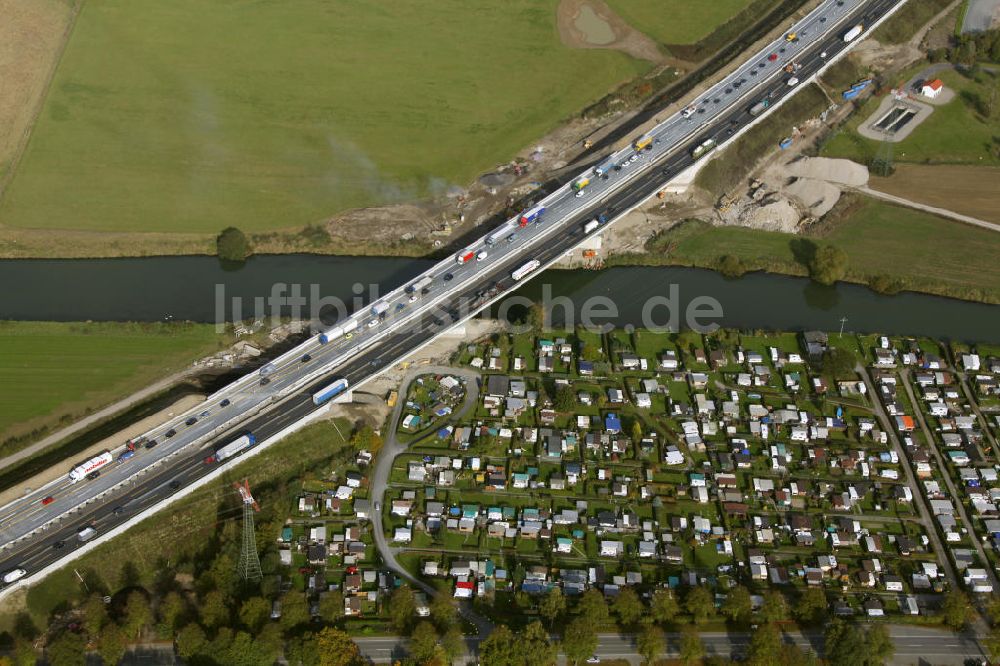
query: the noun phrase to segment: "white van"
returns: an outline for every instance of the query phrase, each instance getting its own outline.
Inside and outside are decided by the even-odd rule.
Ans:
[[[14,582],[18,580],[26,575],[26,570],[22,568],[18,568],[10,571],[4,574],[2,579],[4,584],[9,584]]]
[[[78,532],[78,541],[85,542],[91,539],[97,534],[97,530],[92,527],[85,527]]]

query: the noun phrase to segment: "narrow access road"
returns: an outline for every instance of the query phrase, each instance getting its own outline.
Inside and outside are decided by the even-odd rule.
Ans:
[[[387,567],[431,596],[437,596],[441,594],[436,588],[416,578],[399,563],[396,556],[400,549],[393,548],[386,539],[383,524],[383,501],[395,459],[410,446],[399,441],[396,434],[410,384],[416,378],[423,375],[445,374],[459,377],[464,380],[466,394],[462,406],[449,417],[448,422],[456,422],[477,405],[479,397],[479,373],[472,370],[436,365],[414,367],[404,376],[398,389],[398,400],[391,414],[383,446],[376,459],[371,481],[372,511],[371,523],[376,547]],[[485,637],[493,629],[493,623],[472,610],[470,604],[459,604],[459,613],[475,626],[480,637]]]
[[[952,219],[964,223],[993,231],[1000,232],[1000,224],[990,222],[952,211],[917,202],[873,189],[864,185],[863,187],[851,188],[863,194],[902,206],[926,212],[937,216]]]
[[[907,461],[903,466],[907,485],[913,490],[914,500],[920,514],[922,523],[934,548],[938,560],[952,589],[960,589],[957,577],[949,557],[945,549],[928,508],[926,497],[917,483],[913,474],[912,461],[899,440],[898,434],[889,419],[881,400],[881,395],[876,389],[867,369],[859,365],[855,369],[863,379],[870,397],[877,417],[883,429],[887,434],[897,455],[901,461]]]
[[[982,561],[986,566],[986,570],[994,590],[1000,590],[1000,585],[997,580],[981,542],[977,537],[967,514],[964,504],[951,476],[950,469],[945,463],[944,459],[940,452],[937,440],[928,426],[911,385],[911,374],[908,368],[903,368],[900,373],[906,393],[917,420],[945,481],[949,494],[962,522],[969,532],[970,538]]]

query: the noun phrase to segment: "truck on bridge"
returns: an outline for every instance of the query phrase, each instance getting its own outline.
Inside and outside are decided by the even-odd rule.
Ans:
[[[579,192],[581,191],[589,185],[591,181],[590,175],[584,175],[575,180],[571,185],[571,187],[574,191]]]
[[[325,344],[331,341],[346,335],[350,333],[358,327],[358,321],[355,319],[350,319],[320,334],[319,338],[320,344]]]
[[[423,293],[425,289],[432,284],[433,280],[432,276],[424,276],[406,288],[406,293],[415,294]]]
[[[321,405],[342,393],[348,388],[350,382],[345,378],[341,378],[315,392],[312,398],[315,405]]]
[[[843,36],[843,40],[845,43],[849,43],[859,36],[864,30],[864,24],[859,23],[846,32]]]
[[[536,223],[541,221],[541,216],[546,210],[544,206],[539,205],[534,207],[522,214],[519,218],[519,227],[525,227],[530,223]]]
[[[106,451],[71,469],[69,475],[69,479],[71,483],[75,483],[85,478],[102,467],[112,462],[113,457],[110,451]]]
[[[651,149],[653,142],[653,138],[649,135],[644,135],[636,139],[633,143],[633,147],[636,152],[639,152],[645,149]]]
[[[692,157],[697,160],[712,150],[716,147],[716,141],[710,137],[704,141],[692,150]]]
[[[535,270],[540,267],[540,262],[536,259],[534,259],[524,264],[512,272],[511,276],[514,281],[519,281]]]
[[[769,107],[769,99],[765,98],[757,102],[757,103],[750,107],[749,112],[750,116],[757,116]]]
[[[381,316],[385,314],[389,309],[389,303],[382,301],[373,305],[370,309],[371,314],[374,316]]]
[[[255,445],[256,443],[256,438],[252,433],[248,433],[233,441],[217,449],[214,454],[207,457],[204,462],[208,464],[216,462],[221,462]]]
[[[594,172],[597,177],[603,177],[612,171],[617,163],[613,156],[607,158],[596,166],[595,165]]]

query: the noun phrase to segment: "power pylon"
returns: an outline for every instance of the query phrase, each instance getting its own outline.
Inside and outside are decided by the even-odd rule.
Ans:
[[[254,513],[259,511],[259,506],[249,490],[248,480],[245,479],[242,484],[234,482],[234,486],[240,494],[244,505],[242,548],[238,566],[238,573],[244,581],[260,581],[263,577],[256,547],[254,517]]]
[[[876,175],[882,177],[889,177],[894,171],[894,149],[892,133],[887,132],[883,132],[883,137],[875,156],[871,161],[869,167],[871,172]]]

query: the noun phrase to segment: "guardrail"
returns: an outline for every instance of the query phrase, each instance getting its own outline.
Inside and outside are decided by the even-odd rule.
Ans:
[[[317,378],[328,373],[349,358],[366,350],[451,296],[475,278],[476,274],[472,273],[454,284],[451,289],[444,291],[403,316],[393,319],[390,324],[376,333],[359,340],[319,368],[303,376],[275,394],[267,396],[256,404],[150,464],[138,470],[134,474],[86,501],[85,506],[126,485],[133,479],[173,458],[182,450],[201,445],[241,422],[256,416]],[[684,143],[700,132],[702,127],[731,106],[752,95],[760,88],[773,80],[770,74],[734,95],[732,102],[711,114],[707,120],[690,123],[691,128],[673,145],[682,149]],[[565,225],[552,224],[530,237],[518,253],[501,261],[499,265],[513,263],[558,230],[565,230]],[[779,39],[771,42],[703,94],[710,96],[716,91],[724,89],[728,82],[744,67],[784,44],[783,40]],[[227,395],[233,395],[259,381],[254,373],[248,373],[205,399],[216,404]],[[320,344],[314,335],[308,340],[270,362],[280,368],[297,361],[305,351]],[[762,120],[798,91],[795,90],[784,96],[766,111],[734,134],[721,142],[715,153],[721,152],[725,146]],[[600,196],[606,199],[625,187],[638,175],[655,166],[650,159],[635,167],[632,178],[622,179],[608,187]],[[147,432],[144,436],[150,437],[205,410],[203,404],[182,413],[176,418]],[[32,531],[5,544],[0,548],[4,549],[51,526],[71,514],[72,510],[53,518]],[[502,298],[501,293],[472,309],[469,315],[443,328],[443,332],[468,321],[471,317]],[[799,30],[825,11],[832,0],[827,0],[793,25],[791,30]],[[812,81],[864,38],[848,44],[805,81]],[[652,136],[667,129],[672,123],[689,122],[676,112],[646,133]],[[862,3],[855,1],[840,20],[832,24],[819,35],[825,37],[838,28]],[[535,205],[551,204],[570,191],[568,182]],[[906,0],[902,0],[866,29],[865,36],[900,8]],[[709,155],[681,172],[687,174],[697,170],[715,156]],[[391,300],[405,293],[406,284],[384,295],[381,300]],[[421,275],[429,275],[451,264],[452,259],[448,257]],[[602,231],[646,200],[609,219],[601,228]],[[353,314],[346,319],[367,320],[370,316],[367,309]],[[628,155],[634,150],[630,146],[611,154],[616,159]],[[518,216],[514,215],[498,228],[507,228],[516,223]],[[534,272],[537,274],[552,266],[561,257],[557,257]],[[377,371],[355,386],[361,385],[382,372]],[[57,479],[42,487],[47,488],[61,481]],[[427,345],[429,341],[413,349],[410,354]],[[484,236],[476,241],[476,245],[486,241]],[[668,183],[677,178],[679,174],[665,181]],[[590,235],[584,233],[581,243]],[[16,500],[7,505],[12,506],[21,500]],[[112,451],[124,450],[124,445]],[[577,215],[574,210],[569,217]]]

